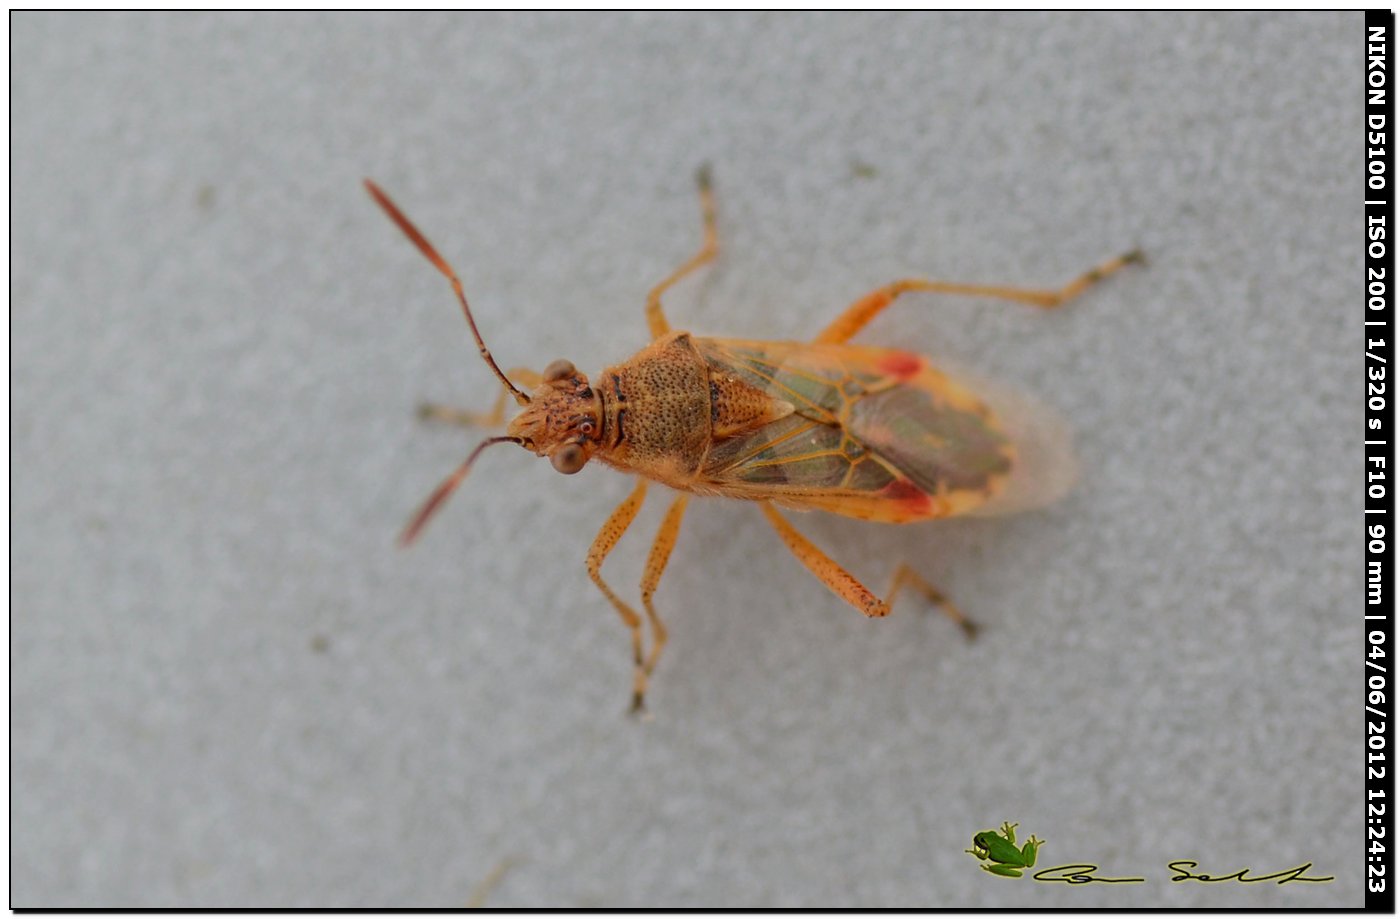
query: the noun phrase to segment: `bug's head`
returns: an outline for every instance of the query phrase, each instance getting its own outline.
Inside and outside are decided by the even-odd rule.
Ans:
[[[552,362],[544,371],[541,383],[531,396],[530,403],[508,424],[508,436],[519,439],[523,446],[541,456],[547,456],[556,470],[565,474],[577,473],[586,463],[599,445],[602,416],[601,398],[590,386],[586,377],[569,361],[561,359]]]

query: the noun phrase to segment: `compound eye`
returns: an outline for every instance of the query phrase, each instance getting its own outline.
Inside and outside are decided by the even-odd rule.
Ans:
[[[566,444],[551,455],[551,463],[557,471],[563,474],[570,475],[578,472],[584,466],[586,461],[583,449],[577,444]]]
[[[558,359],[551,362],[545,369],[543,373],[543,380],[547,383],[554,383],[566,380],[576,375],[576,369],[572,362],[565,359]]]

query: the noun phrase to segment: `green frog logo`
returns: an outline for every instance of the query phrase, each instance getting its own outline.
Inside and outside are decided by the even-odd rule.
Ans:
[[[1023,869],[1033,867],[1036,863],[1038,848],[1045,843],[1032,835],[1021,848],[1017,849],[1015,830],[1018,824],[1004,823],[999,833],[989,830],[976,833],[973,838],[972,848],[964,851],[987,863],[982,865],[983,870],[1004,877],[1023,877]]]

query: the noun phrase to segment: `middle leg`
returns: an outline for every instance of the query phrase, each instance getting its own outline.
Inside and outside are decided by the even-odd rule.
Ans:
[[[653,597],[675,544],[688,500],[688,495],[680,494],[666,513],[648,558],[641,583],[641,595],[646,615],[651,625],[654,643],[644,665],[644,676],[649,678],[654,670],[667,639],[667,630],[654,608]]]
[[[642,621],[636,612],[618,597],[602,578],[600,571],[603,562],[633,521],[645,498],[647,481],[639,477],[633,491],[614,511],[600,530],[587,555],[586,566],[591,579],[613,606],[631,633],[634,670],[634,681],[632,707],[634,713],[642,710],[646,681],[643,652]]]
[[[696,173],[702,210],[704,240],[700,251],[649,292],[646,304],[646,315],[652,339],[658,339],[670,331],[670,326],[663,313],[660,299],[663,293],[686,276],[714,259],[718,250],[718,245],[714,201],[709,166],[704,164]]]

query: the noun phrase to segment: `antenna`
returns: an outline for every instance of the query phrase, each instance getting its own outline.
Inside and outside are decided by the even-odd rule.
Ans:
[[[442,504],[463,481],[479,454],[489,446],[500,443],[513,443],[524,446],[524,439],[513,436],[499,436],[487,439],[478,445],[458,468],[436,488],[405,528],[399,538],[399,547],[407,547],[415,540],[426,524]]]
[[[400,229],[441,273],[449,279],[460,302],[463,311],[478,346],[479,352],[506,389],[520,406],[530,404],[530,397],[515,386],[500,369],[482,339],[467,302],[462,283],[449,263],[439,255],[437,251],[382,190],[371,179],[365,179],[364,184],[369,193]]]

